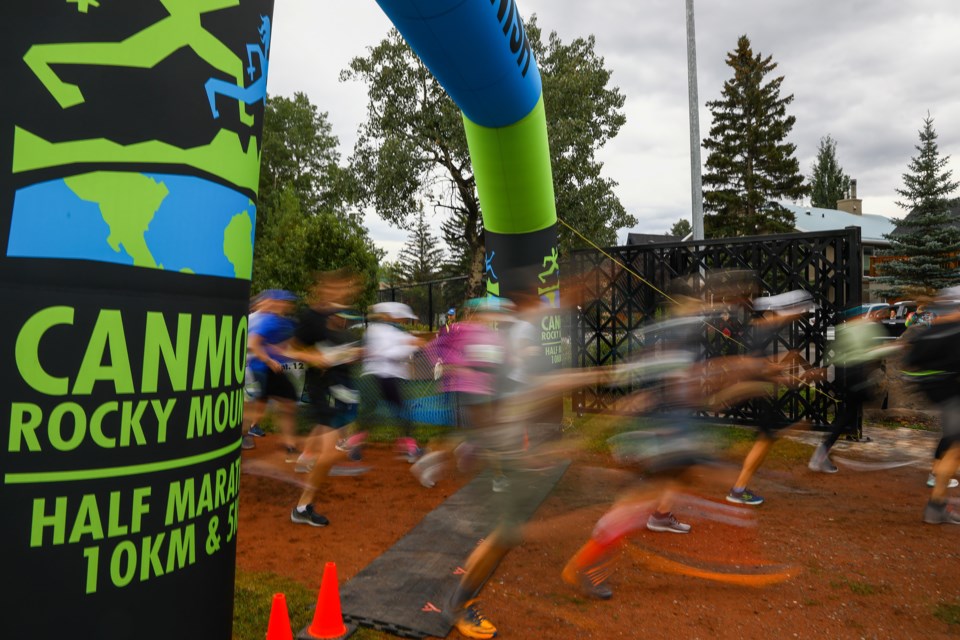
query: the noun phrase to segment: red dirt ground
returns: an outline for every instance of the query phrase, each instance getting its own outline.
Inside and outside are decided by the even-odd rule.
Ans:
[[[578,454],[562,480],[528,526],[525,543],[509,554],[481,593],[483,610],[498,627],[502,638],[757,638],[913,638],[924,639],[960,637],[960,624],[947,624],[934,613],[960,614],[960,527],[924,525],[920,519],[927,494],[925,469],[907,467],[861,474],[845,469],[832,476],[810,473],[802,463],[769,459],[751,486],[768,501],[756,509],[758,527],[747,529],[690,518],[693,530],[689,536],[642,531],[622,553],[610,583],[616,594],[607,602],[589,600],[560,581],[560,569],[587,537],[628,476],[602,455]],[[394,459],[388,447],[367,448],[366,463],[374,467],[365,476],[332,478],[324,501],[317,506],[332,522],[323,530],[291,523],[288,516],[300,489],[277,479],[243,475],[237,561],[241,570],[274,572],[315,590],[324,562],[335,560],[342,585],[417,524],[422,517],[456,491],[468,478],[451,475],[432,489],[422,488],[409,472],[408,463]],[[782,583],[762,588],[742,587],[649,570],[635,550],[641,546],[715,563],[751,563],[759,560],[796,566],[798,575]],[[268,437],[244,459],[277,455]],[[699,494],[721,500],[726,487],[702,485]]]

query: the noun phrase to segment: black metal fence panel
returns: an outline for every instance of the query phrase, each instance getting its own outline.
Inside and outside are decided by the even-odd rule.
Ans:
[[[849,400],[843,380],[837,378],[831,365],[833,329],[849,306],[861,304],[862,288],[861,240],[859,226],[835,231],[626,246],[573,252],[565,267],[570,289],[578,298],[570,319],[572,329],[571,350],[573,366],[585,367],[620,363],[643,351],[656,348],[656,344],[645,343],[642,328],[663,318],[669,304],[668,292],[675,281],[682,278],[697,294],[710,296],[710,277],[729,270],[746,270],[755,273],[761,297],[802,289],[812,294],[811,310],[785,327],[762,346],[764,354],[779,361],[789,357],[793,377],[821,368],[826,372],[822,379],[803,385],[776,385],[770,397],[754,399],[718,412],[700,414],[713,420],[742,424],[757,424],[761,418],[784,426],[802,421],[817,429],[825,429],[839,420],[847,432],[860,434],[861,406]],[[741,306],[731,306],[728,331],[706,322],[701,333],[703,357],[743,354],[749,336],[737,334],[737,327],[749,327],[748,311]],[[635,391],[629,387],[614,389],[599,386],[582,389],[573,396],[573,405],[579,413],[607,412],[618,397]],[[707,300],[722,305],[724,300]]]
[[[395,301],[407,304],[417,316],[420,327],[432,331],[436,330],[447,322],[447,311],[458,306],[464,300],[464,290],[467,278],[465,275],[432,281],[412,284],[399,284],[382,288],[377,293],[377,302]]]

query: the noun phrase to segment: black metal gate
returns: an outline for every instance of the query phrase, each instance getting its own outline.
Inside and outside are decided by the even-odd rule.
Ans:
[[[637,330],[663,317],[668,301],[665,293],[676,279],[685,278],[703,293],[710,274],[726,270],[750,270],[757,275],[761,295],[772,295],[802,288],[812,294],[814,310],[785,327],[766,348],[765,352],[779,359],[789,354],[798,371],[827,367],[826,379],[796,387],[778,385],[763,412],[764,420],[771,420],[769,403],[773,402],[773,419],[784,425],[806,420],[814,428],[823,429],[839,420],[849,433],[860,434],[861,406],[848,401],[842,380],[837,380],[831,367],[833,330],[845,308],[862,303],[862,264],[859,226],[835,231],[615,247],[602,250],[574,251],[565,268],[579,302],[571,314],[573,365],[582,367],[615,364],[653,345],[642,343]],[[613,400],[634,390],[591,387],[574,394],[574,406],[579,413],[609,411]],[[744,424],[755,424],[761,412],[759,399],[716,414],[702,414],[716,421]],[[703,353],[705,357],[742,349],[742,345],[725,339],[707,325],[703,332]]]
[[[430,331],[436,330],[440,324],[446,321],[446,313],[449,308],[457,306],[463,299],[463,292],[466,285],[467,276],[457,276],[447,278],[417,283],[399,284],[379,289],[377,293],[377,302],[391,301],[402,302],[409,305],[418,318],[418,322],[423,325]]]

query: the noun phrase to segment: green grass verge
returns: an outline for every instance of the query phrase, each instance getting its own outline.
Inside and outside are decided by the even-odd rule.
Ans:
[[[236,578],[233,629],[233,640],[263,640],[267,630],[274,593],[284,593],[294,636],[302,629],[311,623],[318,592],[307,588],[293,580],[270,573],[248,572],[238,570]],[[358,640],[385,640],[393,636],[372,630],[361,628],[351,638]]]
[[[246,572],[238,570],[236,575],[233,632],[233,640],[262,640],[267,631],[274,593],[284,593],[294,634],[311,622],[312,612],[310,608],[316,605],[317,593],[292,580],[269,573],[260,573]]]
[[[960,599],[953,603],[941,603],[936,606],[934,610],[934,616],[938,619],[950,625],[960,625]]]
[[[891,429],[904,428],[919,431],[938,431],[939,428],[936,422],[932,420],[928,422],[911,420],[903,418],[902,419],[892,418],[873,420],[869,421],[869,426],[880,428]]]
[[[842,578],[839,580],[835,580],[830,582],[831,587],[838,589],[846,588],[856,595],[865,596],[873,595],[887,591],[886,587],[874,585],[864,581],[854,580],[847,578]]]

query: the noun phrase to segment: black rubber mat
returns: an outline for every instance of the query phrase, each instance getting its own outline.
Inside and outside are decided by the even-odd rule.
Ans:
[[[501,507],[498,501],[523,496],[517,514],[526,519],[531,517],[562,476],[569,463],[564,463],[528,476],[530,485],[523,487],[510,487],[513,496],[492,492],[492,478],[489,472],[482,473],[429,514],[413,529],[386,552],[341,587],[341,604],[345,621],[407,638],[446,637],[452,625],[443,613],[447,600],[459,582],[463,564],[474,548],[495,528]]]

